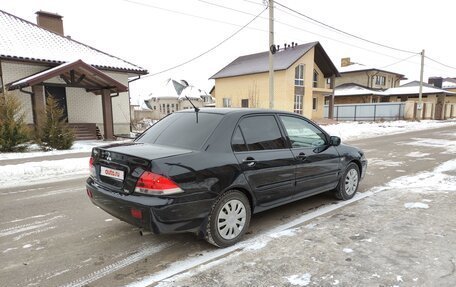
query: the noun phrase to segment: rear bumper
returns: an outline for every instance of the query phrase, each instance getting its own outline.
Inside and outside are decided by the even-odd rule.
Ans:
[[[192,232],[198,232],[205,221],[209,213],[213,202],[213,198],[208,198],[189,201],[184,198],[177,199],[133,194],[126,195],[111,191],[104,187],[94,182],[90,177],[86,183],[86,187],[92,194],[91,200],[93,204],[99,207],[116,218],[138,227],[151,231],[156,234],[167,233]],[[132,209],[141,213],[141,218],[134,217],[132,214]]]

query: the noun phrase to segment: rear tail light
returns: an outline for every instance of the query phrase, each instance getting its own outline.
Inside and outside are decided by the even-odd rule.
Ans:
[[[184,192],[178,185],[168,178],[151,172],[145,171],[138,180],[135,188],[135,192],[146,194],[157,195],[167,195],[179,193]]]
[[[90,176],[95,177],[96,175],[95,168],[93,162],[94,162],[94,158],[92,157],[90,157],[89,162],[89,164]]]
[[[93,198],[93,194],[91,190],[87,189],[86,188],[87,195],[91,198]]]

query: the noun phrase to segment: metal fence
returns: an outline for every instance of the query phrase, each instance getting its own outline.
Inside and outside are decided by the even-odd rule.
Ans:
[[[342,104],[334,106],[334,120],[361,121],[391,120],[404,119],[405,102],[390,102],[388,103],[379,103],[357,104]],[[328,105],[324,105],[324,117],[328,119]]]

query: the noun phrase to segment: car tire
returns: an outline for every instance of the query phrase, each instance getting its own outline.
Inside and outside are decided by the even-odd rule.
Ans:
[[[354,197],[357,191],[359,184],[360,174],[358,165],[352,162],[347,167],[336,188],[334,193],[337,198],[341,200],[348,200]]]
[[[245,194],[239,191],[231,190],[221,195],[213,205],[207,221],[205,239],[210,243],[221,248],[230,246],[238,242],[247,230],[250,222],[251,214],[251,210],[249,201]]]

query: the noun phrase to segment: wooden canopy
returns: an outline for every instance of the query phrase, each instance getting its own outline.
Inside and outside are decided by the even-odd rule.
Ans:
[[[45,84],[46,81],[55,77],[59,77],[66,83],[65,86],[68,87],[84,88],[87,92],[91,92],[98,95],[102,95],[102,90],[109,90],[111,93],[126,92],[129,88],[98,69],[80,60],[66,63],[22,79],[12,83],[9,85],[8,89],[11,90],[19,89],[40,84]]]

